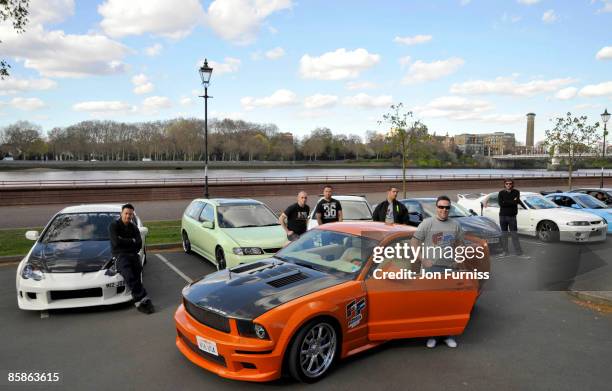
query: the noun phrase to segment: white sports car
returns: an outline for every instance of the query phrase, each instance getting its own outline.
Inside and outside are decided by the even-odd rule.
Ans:
[[[607,224],[602,218],[593,214],[586,212],[562,208],[539,194],[530,192],[521,192],[521,200],[526,207],[518,206],[517,224],[518,232],[525,235],[534,236],[543,241],[547,242],[559,240],[573,242],[593,242],[606,240]],[[489,217],[499,224],[499,213],[498,192],[487,194],[458,194],[458,203],[468,209],[480,215]]]
[[[40,234],[36,231],[26,231],[26,238],[37,241],[18,266],[16,278],[17,302],[20,309],[27,310],[42,310],[115,304],[131,300],[131,295],[120,275],[112,270],[112,258],[108,227],[111,222],[119,218],[121,211],[121,205],[107,204],[73,206],[65,208],[55,215]],[[135,215],[134,219],[142,235],[143,247],[140,252],[140,260],[144,266],[146,259],[144,244],[148,230]]]
[[[372,210],[366,198],[362,196],[345,196],[341,195],[335,196],[335,195],[331,197],[335,199],[342,205],[343,221],[373,221]],[[318,224],[315,214],[316,207],[322,199],[321,197],[311,210],[308,223],[308,229],[311,229],[319,225]]]

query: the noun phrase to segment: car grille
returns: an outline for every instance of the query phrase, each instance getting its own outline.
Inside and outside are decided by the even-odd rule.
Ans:
[[[264,252],[267,253],[275,254],[277,252],[281,250],[281,248],[268,248],[264,249]]]
[[[52,301],[59,300],[72,299],[81,298],[102,297],[103,295],[102,288],[94,288],[77,290],[55,291],[50,291],[50,297]]]
[[[187,337],[177,330],[177,333],[179,337],[183,342],[186,345],[194,352],[204,358],[208,360],[216,363],[225,367],[227,366],[224,357],[220,355],[216,356],[207,352],[203,351],[195,344],[190,341]]]
[[[200,307],[184,299],[183,302],[186,310],[194,319],[203,324],[214,329],[227,333],[231,332],[230,331],[229,319],[221,315],[209,310]]]

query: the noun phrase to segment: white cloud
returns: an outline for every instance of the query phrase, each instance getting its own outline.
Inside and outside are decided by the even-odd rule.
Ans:
[[[277,47],[275,48],[270,50],[265,53],[265,55],[268,59],[273,60],[279,59],[285,55],[285,50],[281,47]]]
[[[379,54],[369,54],[366,49],[360,48],[353,51],[348,51],[344,48],[340,48],[333,52],[328,52],[318,57],[312,57],[306,53],[300,60],[300,73],[302,78],[308,79],[331,80],[338,80],[355,78],[359,76],[360,72],[377,64],[380,60]]]
[[[20,92],[33,91],[48,90],[57,87],[57,83],[50,79],[19,79],[11,77],[1,81],[0,84],[0,95],[4,95],[15,94]]]
[[[591,109],[598,109],[602,107],[600,104],[595,104],[586,103],[582,104],[579,104],[574,106],[574,108],[578,110]]]
[[[412,84],[435,80],[445,77],[454,73],[464,64],[464,60],[460,58],[454,57],[446,60],[435,61],[428,63],[419,60],[413,63],[410,67],[407,74],[403,78],[402,83],[407,84]]]
[[[179,102],[183,106],[189,106],[193,104],[193,98],[189,97],[182,97]]]
[[[524,83],[517,83],[514,77],[499,77],[493,80],[476,80],[453,84],[450,89],[451,93],[470,95],[478,95],[493,94],[519,96],[532,96],[541,93],[556,91],[563,87],[576,82],[574,78],[564,78],[544,80],[534,80]]]
[[[169,98],[160,96],[151,96],[153,97],[148,97],[144,99],[141,106],[142,110],[145,114],[156,114],[159,110],[172,107],[172,104]]]
[[[451,120],[464,121],[477,121],[489,123],[512,123],[522,121],[524,116],[522,115],[514,115],[491,113],[486,113],[494,109],[493,105],[487,101],[467,99],[468,98],[453,96],[444,96],[435,99],[425,105],[419,106],[415,106],[413,110],[419,116],[430,118],[447,118]]]
[[[351,81],[346,83],[346,89],[351,90],[360,90],[371,89],[375,89],[379,87],[376,83],[364,81],[362,82],[355,81]]]
[[[261,98],[254,98],[249,96],[241,98],[240,102],[245,110],[253,110],[254,108],[261,107],[269,108],[276,107],[292,105],[297,103],[297,98],[296,94],[289,90],[283,89],[279,89],[270,96]]]
[[[412,60],[410,56],[403,56],[398,60],[403,69],[404,68],[410,64]]]
[[[207,23],[217,35],[224,39],[237,44],[248,44],[254,41],[263,23],[268,16],[275,12],[292,8],[292,0],[214,0],[210,5],[206,17]]]
[[[227,73],[233,73],[238,71],[241,63],[240,59],[229,57],[225,57],[223,64],[215,61],[209,61],[209,66],[213,68],[213,74],[217,75],[221,75]],[[204,62],[200,61],[200,65]]]
[[[552,23],[559,19],[557,15],[556,15],[554,10],[550,9],[543,13],[542,20],[544,23]]]
[[[598,84],[588,85],[582,88],[579,93],[579,96],[584,97],[593,97],[608,96],[612,97],[612,81],[607,82],[603,82]]]
[[[308,109],[315,109],[334,106],[338,102],[338,97],[333,95],[316,94],[305,98],[304,103],[304,107]]]
[[[144,94],[152,92],[154,89],[154,84],[149,81],[147,76],[141,73],[132,77],[131,81],[135,87],[132,91],[136,94]]]
[[[211,113],[211,117],[219,119],[226,119],[239,120],[244,118],[244,113],[240,112],[228,112],[216,111],[212,111]]]
[[[542,0],[517,0],[518,3],[526,5],[533,5],[538,3]]]
[[[577,95],[578,89],[574,87],[570,87],[559,90],[555,95],[555,99],[556,98],[560,100],[568,100],[573,98]]]
[[[97,34],[79,35],[67,34],[60,30],[46,31],[39,25],[29,27],[24,34],[17,34],[7,25],[0,27],[0,39],[2,43],[3,56],[13,57],[22,60],[25,67],[37,70],[41,75],[49,77],[67,77],[71,78],[95,75],[105,75],[122,73],[127,69],[122,59],[128,52],[128,48],[122,44],[105,36]]]
[[[608,60],[612,59],[612,46],[606,46],[608,47],[604,47],[598,51],[596,55],[596,59],[601,60]]]
[[[201,23],[204,17],[204,12],[198,0],[182,0],[179,7],[175,2],[164,0],[107,0],[102,4],[98,6],[98,12],[103,18],[99,25],[110,37],[122,37],[132,35],[141,35],[147,33],[177,39],[187,36],[197,24]]]
[[[10,105],[17,109],[25,111],[32,111],[40,109],[46,106],[42,100],[38,98],[31,98],[15,97],[10,101]]]
[[[87,112],[94,116],[102,116],[113,115],[135,111],[136,108],[132,106],[127,103],[119,101],[86,101],[74,104],[72,107],[73,110],[79,112]]]
[[[354,96],[343,98],[343,104],[348,106],[352,106],[362,108],[368,108],[385,107],[389,106],[393,103],[393,99],[391,95],[370,96],[364,93],[361,93]]]
[[[603,8],[598,9],[597,11],[598,15],[600,13],[605,13],[612,12],[612,0],[601,0],[599,1],[603,4]],[[592,3],[596,2],[596,0],[592,0]]]
[[[152,57],[156,56],[160,54],[163,47],[161,44],[157,43],[155,43],[155,44],[151,46],[144,49],[144,53],[148,56]]]
[[[432,36],[430,35],[416,35],[414,36],[409,36],[403,37],[397,36],[394,38],[394,42],[405,45],[413,45],[422,44],[428,42],[432,40]]]
[[[68,17],[74,14],[74,0],[31,0],[30,2],[28,19],[30,25],[49,24],[62,22]]]

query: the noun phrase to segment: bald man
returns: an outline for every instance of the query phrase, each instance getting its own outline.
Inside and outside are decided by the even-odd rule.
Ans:
[[[292,241],[297,240],[302,234],[306,232],[307,228],[308,217],[310,213],[310,207],[306,204],[307,198],[307,193],[304,191],[300,191],[297,196],[297,202],[291,205],[283,212],[279,218],[279,222],[286,232],[288,241]]]

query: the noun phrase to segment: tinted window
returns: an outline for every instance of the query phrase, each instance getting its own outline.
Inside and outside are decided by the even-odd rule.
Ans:
[[[534,209],[545,209],[558,208],[558,205],[551,201],[541,196],[529,196],[522,200],[529,208]]]
[[[606,204],[599,200],[591,196],[585,195],[581,195],[579,196],[575,196],[575,198],[583,207],[591,209],[600,209],[607,208]]]
[[[197,220],[201,213],[204,206],[204,203],[196,201],[195,201],[188,207],[185,213],[188,217],[192,218]]]
[[[360,201],[342,201],[343,220],[372,220],[372,215],[370,210],[366,202]]]
[[[499,208],[498,195],[499,194],[494,194],[490,196],[489,196],[486,201],[486,206],[489,207],[494,207]]]
[[[201,222],[207,221],[211,222],[214,221],[214,208],[211,204],[206,204],[202,210],[201,212],[198,220]]]
[[[233,205],[222,205],[217,208],[217,215],[219,227],[224,228],[236,228],[255,227],[279,225],[277,217],[265,205],[259,204],[237,204]]]
[[[55,217],[42,237],[41,241],[46,243],[50,242],[77,241],[103,241],[110,240],[109,235],[109,225],[115,220],[119,218],[120,214],[118,213],[90,213],[62,214]]]

